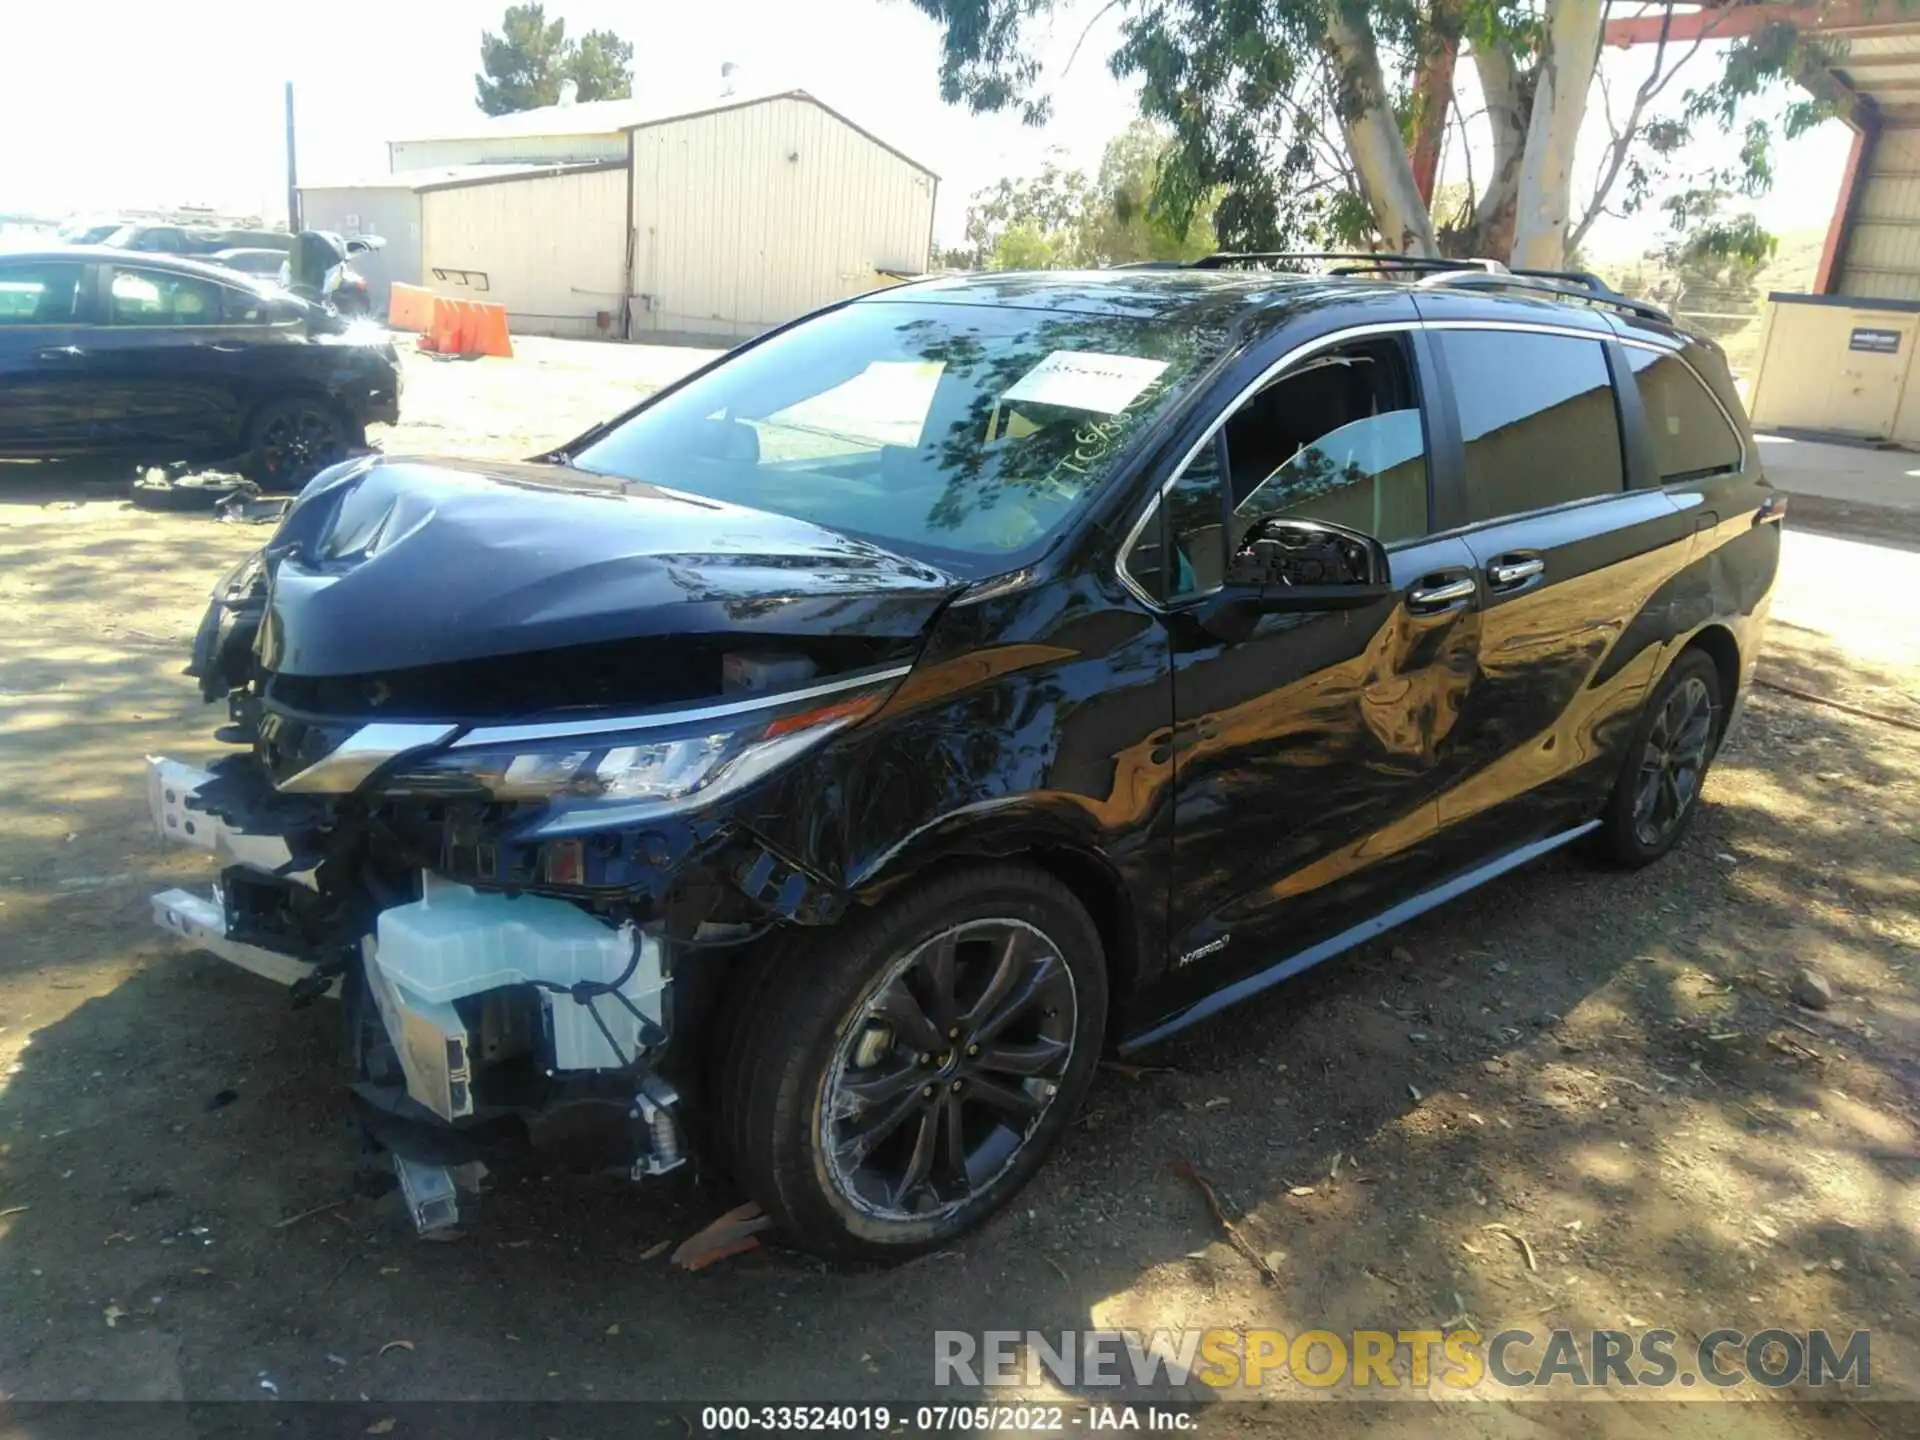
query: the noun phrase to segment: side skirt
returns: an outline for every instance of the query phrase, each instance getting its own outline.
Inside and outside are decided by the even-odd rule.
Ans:
[[[1139,1035],[1122,1042],[1119,1049],[1122,1055],[1152,1045],[1257,993],[1413,919],[1501,875],[1565,845],[1598,828],[1601,822],[1596,819],[1514,850],[1395,905],[1346,930],[1257,973],[1226,986]]]

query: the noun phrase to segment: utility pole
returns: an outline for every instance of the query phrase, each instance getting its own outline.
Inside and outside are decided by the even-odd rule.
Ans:
[[[297,233],[302,229],[297,173],[294,92],[293,82],[289,81],[285,83],[285,116],[287,199],[287,221],[289,233]]]

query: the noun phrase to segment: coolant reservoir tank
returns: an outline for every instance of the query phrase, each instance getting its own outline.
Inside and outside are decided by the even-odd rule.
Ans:
[[[565,987],[585,980],[609,984],[619,980],[638,950],[638,964],[620,990],[650,1022],[661,1022],[664,981],[660,940],[630,927],[612,928],[570,903],[542,897],[488,894],[428,876],[419,901],[382,910],[377,919],[374,962],[401,990],[426,1002],[448,1002],[496,988],[538,980]],[[639,1034],[633,1014],[612,995],[601,995],[592,1005],[620,1042],[619,1053],[609,1047],[587,1006],[571,995],[542,990],[558,1068],[615,1068],[633,1059]]]

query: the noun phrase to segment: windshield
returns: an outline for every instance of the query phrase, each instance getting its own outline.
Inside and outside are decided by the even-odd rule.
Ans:
[[[1166,408],[1220,347],[1218,334],[1189,324],[1069,312],[885,301],[851,304],[769,340],[650,405],[570,458],[577,467],[765,510],[904,546],[997,560],[1032,548],[1055,533],[1104,480],[1121,446]]]

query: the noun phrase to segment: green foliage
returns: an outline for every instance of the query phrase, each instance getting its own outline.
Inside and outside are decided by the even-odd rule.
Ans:
[[[1124,13],[1120,43],[1107,60],[1115,75],[1140,82],[1142,114],[1165,128],[1173,140],[1156,167],[1150,204],[1179,233],[1206,206],[1222,246],[1244,250],[1363,244],[1374,227],[1347,153],[1342,122],[1372,105],[1386,106],[1403,128],[1453,97],[1420,95],[1415,85],[1420,59],[1450,36],[1511,63],[1523,135],[1544,40],[1543,0],[1115,0]],[[1726,45],[1712,78],[1681,96],[1676,113],[1637,106],[1619,159],[1595,194],[1575,194],[1575,211],[1634,213],[1679,179],[1757,196],[1772,183],[1772,147],[1834,113],[1845,97],[1819,80],[1831,46],[1783,22]],[[1033,124],[1047,118],[1048,104],[1034,42],[1057,0],[912,0],[944,28],[941,95],[978,112],[1014,111]],[[1691,143],[1711,128],[1732,130],[1755,98],[1782,91],[1799,80],[1816,87],[1812,98],[1790,102],[1777,124],[1747,123],[1737,172],[1701,175],[1687,168]],[[1382,65],[1384,93],[1368,94],[1361,78],[1332,60],[1328,39],[1329,4],[1370,38]],[[1693,52],[1677,42],[1663,50],[1660,63],[1670,71]],[[1461,245],[1478,254],[1481,236],[1453,227]],[[1457,203],[1440,222],[1447,224],[1464,212]]]
[[[1037,174],[1020,179],[1004,179],[975,195],[968,209],[965,246],[942,256],[943,262],[960,268],[1027,269],[1104,266],[1150,260],[1191,260],[1215,250],[1210,197],[1196,199],[1184,228],[1158,199],[1156,188],[1160,168],[1171,150],[1168,135],[1145,121],[1137,121],[1108,144],[1095,178],[1048,161]]]
[[[584,34],[566,65],[566,76],[576,81],[578,101],[627,99],[631,97],[631,67],[634,46],[611,31],[595,30]]]
[[[482,72],[475,76],[477,106],[488,115],[499,115],[558,104],[562,80],[574,79],[579,100],[618,99],[630,97],[632,45],[609,31],[590,31],[578,43],[568,40],[563,18],[547,21],[542,3],[511,5],[504,14],[501,33],[483,32],[481,39]]]
[[[475,77],[477,102],[481,110],[493,116],[555,104],[558,100],[562,68],[568,49],[563,18],[547,22],[542,3],[510,6],[505,13],[501,35],[484,31],[481,40],[482,73]]]

